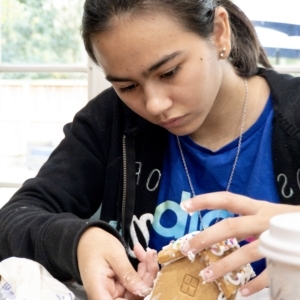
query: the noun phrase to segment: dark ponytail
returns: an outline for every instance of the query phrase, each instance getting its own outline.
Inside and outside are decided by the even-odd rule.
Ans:
[[[175,18],[181,25],[189,31],[194,32],[204,38],[208,38],[213,34],[215,9],[219,6],[224,7],[228,12],[232,34],[231,38],[232,48],[229,56],[229,60],[236,69],[238,74],[245,77],[249,77],[256,74],[258,66],[261,65],[266,68],[272,68],[263,49],[258,39],[254,28],[251,22],[241,10],[229,0],[86,0],[84,7],[84,12],[82,22],[82,35],[85,47],[87,52],[94,62],[97,64],[93,51],[91,43],[91,38],[93,34],[104,32],[111,28],[113,18],[117,16],[129,15],[132,17],[137,17],[155,12],[164,12]]]
[[[256,74],[258,65],[261,65],[266,68],[271,68],[271,64],[270,64],[266,55],[259,41],[255,30],[251,22],[243,12],[235,5],[231,1],[227,0],[218,0],[217,5],[223,6],[227,11],[229,15],[231,30],[232,30],[231,41],[232,46],[231,51],[229,58],[233,66],[236,67],[238,74],[245,77],[248,77]]]

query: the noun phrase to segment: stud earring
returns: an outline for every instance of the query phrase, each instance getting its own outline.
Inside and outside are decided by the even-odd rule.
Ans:
[[[220,58],[224,58],[225,53],[226,49],[227,48],[223,48],[220,54]]]

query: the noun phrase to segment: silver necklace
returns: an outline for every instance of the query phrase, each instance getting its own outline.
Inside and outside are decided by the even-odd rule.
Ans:
[[[227,185],[226,190],[227,191],[229,191],[232,181],[236,167],[238,160],[241,148],[242,140],[243,133],[247,107],[248,97],[248,85],[247,81],[244,77],[243,79],[245,90],[245,97],[244,101],[242,118],[238,143],[236,154],[232,168]],[[195,192],[190,176],[186,162],[181,145],[180,138],[176,135],[178,145],[180,152],[181,157],[183,164],[187,177],[192,194],[193,198],[194,197],[196,196]],[[203,230],[204,229],[205,229],[203,224],[201,212],[199,210],[198,213]],[[219,210],[218,219],[217,217],[216,223],[219,221],[222,210],[223,209]]]

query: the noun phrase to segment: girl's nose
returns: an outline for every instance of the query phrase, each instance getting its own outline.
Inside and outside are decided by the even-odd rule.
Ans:
[[[150,90],[148,89],[145,95],[146,107],[147,111],[152,115],[158,115],[164,112],[172,106],[172,101],[163,90],[160,90],[153,88]]]

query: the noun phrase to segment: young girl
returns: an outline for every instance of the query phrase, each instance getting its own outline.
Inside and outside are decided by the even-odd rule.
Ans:
[[[258,251],[256,238],[266,229],[270,218],[279,213],[300,210],[296,205],[300,203],[300,123],[297,113],[300,107],[300,79],[278,74],[273,71],[261,47],[251,23],[230,0],[85,0],[82,34],[87,53],[103,70],[112,87],[88,103],[64,129],[65,137],[35,178],[28,180],[0,212],[0,259],[18,255],[36,260],[45,266],[52,275],[61,280],[73,279],[83,284],[90,300],[138,299],[148,293],[158,270],[153,250],[143,250],[148,247],[158,251],[172,240],[194,230],[202,231],[182,247],[183,253],[200,251],[207,246],[229,237],[238,237],[244,246],[205,271],[205,280],[210,281],[247,262],[252,262],[258,276],[240,289],[244,296],[252,294],[268,285],[264,262]],[[101,205],[100,221],[89,219]]]

